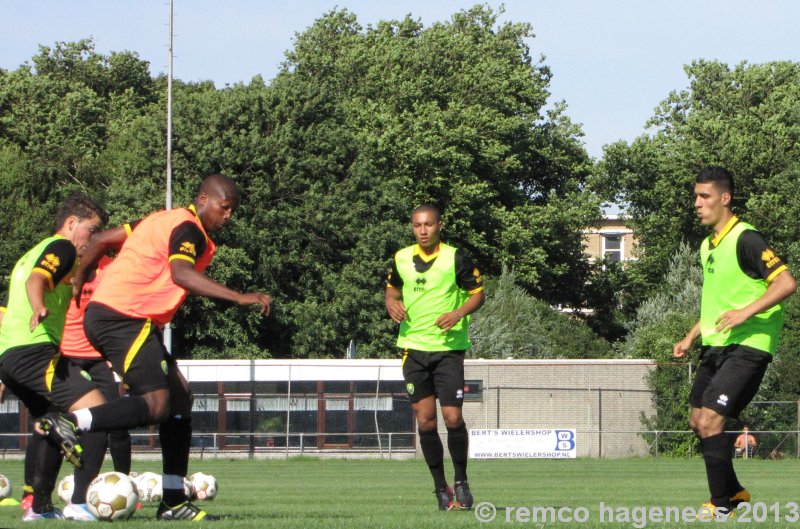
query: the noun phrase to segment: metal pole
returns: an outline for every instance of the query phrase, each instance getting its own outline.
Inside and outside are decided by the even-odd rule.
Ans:
[[[166,210],[172,209],[172,93],[173,71],[173,0],[169,0],[169,23],[168,58],[167,97],[167,111],[166,166]],[[168,352],[172,355],[172,328],[170,323],[167,323],[164,328],[163,335],[164,344]]]

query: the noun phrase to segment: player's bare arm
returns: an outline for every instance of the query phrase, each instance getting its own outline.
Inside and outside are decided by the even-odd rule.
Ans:
[[[80,306],[80,299],[83,286],[91,275],[101,257],[111,250],[119,250],[129,235],[125,226],[119,226],[101,232],[95,235],[91,241],[81,253],[80,263],[72,279],[73,291],[73,296],[78,306]]]
[[[675,344],[673,350],[673,357],[677,358],[681,358],[685,357],[692,345],[699,336],[701,332],[700,327],[700,322],[698,321],[681,341]]]
[[[797,287],[796,281],[787,268],[773,279],[762,296],[750,304],[740,309],[727,311],[721,315],[716,322],[717,326],[715,330],[718,332],[726,332],[735,327],[743,323],[753,316],[767,310],[783,301],[796,292]]]
[[[470,295],[467,301],[460,307],[453,311],[442,314],[436,321],[435,324],[442,329],[443,332],[447,332],[462,319],[466,316],[478,310],[485,303],[485,294],[483,290]]]
[[[260,305],[262,314],[269,315],[272,299],[269,294],[258,292],[240,293],[222,285],[195,269],[192,263],[184,260],[176,259],[170,263],[171,276],[174,283],[192,294],[231,301],[240,305]]]
[[[30,274],[26,282],[26,290],[33,312],[30,323],[30,331],[32,331],[43,321],[47,318],[49,312],[45,304],[44,298],[45,292],[51,291],[51,278],[43,274],[34,272]]]
[[[392,320],[396,323],[400,323],[405,320],[407,316],[406,314],[405,307],[402,300],[402,293],[400,289],[391,286],[387,286],[385,294],[385,302],[386,308]]]

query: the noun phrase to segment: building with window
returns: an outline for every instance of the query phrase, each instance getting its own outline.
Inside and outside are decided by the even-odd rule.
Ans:
[[[633,251],[637,243],[632,230],[626,226],[624,217],[617,214],[605,214],[599,226],[584,230],[584,245],[585,251],[592,260],[605,259],[612,263],[623,263],[635,259]]]

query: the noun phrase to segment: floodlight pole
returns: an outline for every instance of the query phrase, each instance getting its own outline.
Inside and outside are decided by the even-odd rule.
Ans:
[[[169,28],[168,51],[167,101],[166,160],[166,210],[172,209],[172,93],[173,71],[173,0],[169,0]],[[168,352],[172,355],[172,328],[170,323],[166,323],[163,334],[164,344]]]

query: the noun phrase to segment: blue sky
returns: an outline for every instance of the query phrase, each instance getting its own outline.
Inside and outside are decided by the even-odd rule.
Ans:
[[[529,42],[534,58],[543,53],[554,75],[551,85],[552,101],[565,99],[571,119],[583,125],[585,146],[592,157],[602,156],[602,146],[620,139],[630,141],[645,132],[644,125],[656,105],[672,91],[688,86],[683,66],[698,58],[721,60],[733,66],[742,61],[759,63],[776,60],[800,61],[800,40],[796,24],[800,18],[800,2],[793,0],[667,0],[507,0],[500,21],[530,22],[537,36]],[[456,11],[470,7],[475,2],[451,0],[337,0],[277,1],[269,0],[175,0],[174,77],[187,81],[212,80],[219,87],[248,80],[259,73],[267,80],[273,78],[296,33],[303,31],[323,14],[335,7],[350,9],[364,27],[381,20],[402,18],[409,13],[427,25],[448,19]],[[0,69],[15,69],[38,52],[38,45],[94,37],[97,52],[132,50],[150,63],[152,73],[167,72],[168,0],[35,0],[0,0]],[[501,2],[491,1],[485,3],[496,8]]]

